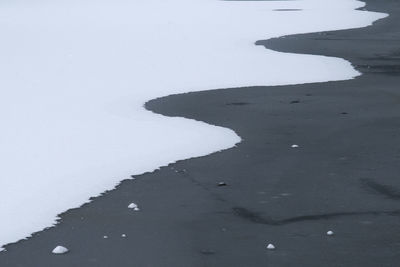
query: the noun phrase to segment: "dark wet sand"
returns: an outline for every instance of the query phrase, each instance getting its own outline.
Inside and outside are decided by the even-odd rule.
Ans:
[[[234,129],[244,140],[238,147],[205,157],[182,161],[155,172],[138,176],[136,180],[124,181],[119,187],[79,209],[66,212],[57,227],[35,234],[33,238],[7,246],[7,252],[0,254],[0,266],[174,266],[245,266],[399,266],[400,258],[400,10],[399,0],[367,0],[369,10],[388,12],[392,15],[369,28],[293,36],[258,43],[277,50],[342,57],[351,61],[364,75],[354,80],[293,86],[248,88],[211,91],[172,96],[152,101],[146,105],[150,110],[170,116],[183,116]],[[58,244],[63,244],[71,250],[69,254],[56,256],[49,253]],[[133,201],[139,204],[141,211],[136,213],[126,208]],[[266,249],[267,243],[273,243],[278,248],[272,252]],[[216,187],[218,181],[225,181],[228,186]],[[329,238],[325,233],[330,229],[336,234]],[[291,148],[291,144],[298,144],[300,148]],[[119,237],[125,232],[126,238]]]

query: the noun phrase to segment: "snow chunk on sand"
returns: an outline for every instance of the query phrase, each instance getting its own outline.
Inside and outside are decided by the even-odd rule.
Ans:
[[[55,247],[52,251],[53,254],[64,254],[68,252],[69,251],[66,247],[62,246],[58,245],[60,246]]]
[[[140,210],[137,205],[138,204],[136,204],[132,202],[132,204],[131,202],[128,206],[128,208],[132,209],[136,211],[139,211]]]
[[[268,244],[267,249],[272,250],[276,249],[274,248],[276,247],[272,244]]]

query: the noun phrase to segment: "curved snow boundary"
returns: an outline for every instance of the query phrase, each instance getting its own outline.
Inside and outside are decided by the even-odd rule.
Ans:
[[[100,195],[131,175],[139,175],[180,160],[204,156],[233,146],[241,140],[232,130],[188,119],[166,117],[144,110],[143,103],[158,97],[213,88],[226,88],[263,85],[281,85],[344,80],[353,78],[359,75],[347,61],[338,58],[280,53],[254,46],[254,41],[295,34],[365,27],[386,16],[378,13],[355,11],[362,3],[350,0],[258,1],[253,2],[202,0],[152,0],[133,3],[127,0],[103,1],[22,1],[2,4],[0,11],[0,30],[3,40],[0,46],[0,55],[3,60],[0,64],[0,120],[2,124],[0,160],[4,163],[0,180],[0,216],[7,219],[0,222],[0,245],[15,242],[57,223],[57,214],[89,202],[89,198]],[[298,12],[274,12],[278,9],[302,9]]]

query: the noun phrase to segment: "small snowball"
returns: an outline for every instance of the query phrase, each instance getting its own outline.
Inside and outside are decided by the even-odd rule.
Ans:
[[[330,236],[334,235],[334,232],[333,231],[329,231],[326,233],[329,237]]]
[[[272,244],[268,244],[267,249],[272,250],[276,249],[274,248],[276,247]]]
[[[300,146],[295,144],[294,144],[290,147],[294,148],[298,148]]]
[[[137,205],[138,204],[132,203],[131,202],[128,206],[128,208],[132,209],[136,211],[139,211],[139,209]]]
[[[54,254],[63,254],[68,252],[69,251],[66,247],[62,246],[58,246],[56,247],[52,250],[53,255]]]

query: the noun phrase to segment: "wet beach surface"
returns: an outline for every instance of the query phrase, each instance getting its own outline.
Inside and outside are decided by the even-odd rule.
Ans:
[[[196,119],[235,130],[244,139],[237,147],[204,157],[182,161],[123,182],[118,187],[78,209],[74,209],[62,214],[60,224],[23,241],[6,246],[7,251],[0,254],[0,266],[266,266],[396,266],[400,260],[400,15],[400,2],[392,0],[368,0],[367,10],[391,13],[390,17],[376,22],[373,26],[359,29],[290,36],[256,43],[279,51],[333,56],[348,59],[363,75],[354,80],[290,86],[240,88],[175,95],[150,101],[146,106],[149,110],[169,116],[177,116]],[[70,252],[64,255],[51,255],[51,249],[60,244],[69,248]],[[126,207],[132,202],[137,203],[141,211],[134,211]],[[276,245],[276,250],[266,250],[269,243]],[[333,237],[325,235],[328,230],[334,231]]]

